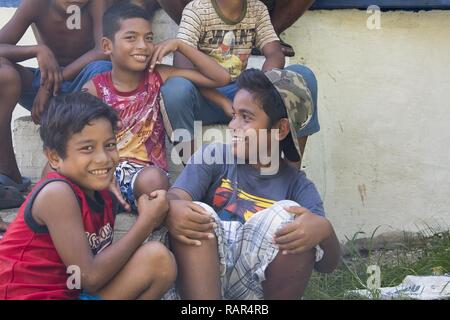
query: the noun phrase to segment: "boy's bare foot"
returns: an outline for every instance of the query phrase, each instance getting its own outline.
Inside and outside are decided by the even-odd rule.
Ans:
[[[280,38],[280,43],[283,54],[287,57],[291,57],[295,56],[295,52],[293,48],[290,44],[286,43]],[[262,56],[263,54],[260,49],[259,49],[255,47],[255,48],[252,49],[251,54],[252,55],[258,56]]]
[[[285,42],[280,38],[280,42],[282,49],[283,52],[285,56],[290,57],[291,57],[295,56],[295,52],[292,46],[289,44]]]

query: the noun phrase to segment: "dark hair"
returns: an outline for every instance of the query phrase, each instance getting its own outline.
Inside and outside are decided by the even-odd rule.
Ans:
[[[140,18],[150,21],[149,16],[146,10],[141,7],[131,3],[127,1],[123,1],[114,5],[107,9],[103,16],[103,36],[109,38],[107,39],[114,40],[115,35],[120,29],[122,21],[127,19]]]
[[[287,118],[287,112],[285,106],[281,97],[276,89],[270,81],[261,70],[253,69],[247,69],[241,73],[237,80],[237,88],[246,90],[252,94],[254,101],[259,104],[270,119],[269,128],[270,128],[279,120],[283,118]]]
[[[77,92],[69,94],[58,96],[52,99],[47,109],[43,114],[41,119],[40,134],[43,144],[44,149],[46,148],[56,150],[59,156],[64,159],[67,155],[66,153],[67,143],[71,136],[82,131],[85,126],[90,124],[95,119],[103,118],[109,121],[114,131],[117,130],[118,116],[115,110],[96,97],[86,92]]]

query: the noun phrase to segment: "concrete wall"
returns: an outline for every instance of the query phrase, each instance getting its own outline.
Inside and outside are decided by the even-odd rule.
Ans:
[[[450,12],[439,11],[421,12],[390,12],[381,14],[381,30],[368,30],[366,26],[367,15],[365,11],[349,10],[333,11],[310,11],[282,37],[289,43],[294,44],[298,55],[290,63],[303,63],[315,70],[319,84],[319,115],[322,131],[310,138],[306,149],[305,169],[310,178],[315,182],[324,199],[326,210],[337,231],[339,238],[352,237],[356,232],[363,231],[369,236],[380,225],[379,233],[398,230],[419,231],[427,226],[448,228],[450,224],[450,154],[448,146],[450,142],[450,113],[446,111],[450,106],[450,40],[448,36],[450,28]],[[159,34],[174,35],[174,25],[160,16],[156,21]],[[1,9],[0,26],[4,21],[6,9]]]
[[[324,199],[327,212],[342,239],[345,235],[351,237],[356,231],[365,231],[369,235],[378,226],[382,226],[379,232],[398,230],[419,231],[427,226],[449,228],[450,224],[450,111],[450,11],[410,12],[391,12],[381,13],[381,30],[367,30],[366,21],[369,16],[365,11],[349,10],[334,11],[310,11],[283,36],[286,42],[295,44],[297,55],[292,61],[304,63],[315,71],[319,82],[319,106],[322,131],[309,139],[306,152],[308,175],[317,185]]]

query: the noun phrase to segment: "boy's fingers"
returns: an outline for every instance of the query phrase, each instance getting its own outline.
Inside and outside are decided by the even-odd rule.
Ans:
[[[275,237],[278,238],[286,235],[296,230],[297,227],[291,222],[286,224],[285,225],[275,232]]]
[[[41,78],[40,85],[42,86],[46,86],[47,84],[47,71],[45,69],[41,69]]]
[[[201,215],[203,215],[209,217],[211,220],[211,217],[209,213],[201,206],[197,204],[193,203],[189,203],[188,206],[191,210]]]
[[[212,232],[214,229],[214,223],[195,223],[188,221],[186,224],[186,229],[187,229],[199,232]]]
[[[114,195],[119,202],[122,207],[127,211],[125,212],[129,212],[131,211],[131,207],[127,201],[124,198],[120,191],[119,191],[117,186],[110,190]]]
[[[294,255],[303,253],[309,250],[308,249],[306,246],[303,246],[293,250],[281,250],[282,254],[285,255]]]
[[[209,233],[199,232],[191,230],[186,230],[185,232],[188,238],[192,240],[210,240],[215,238],[215,236],[213,233]]]
[[[292,232],[285,235],[277,237],[274,238],[275,243],[280,245],[289,243],[293,241],[297,240],[302,237]]]
[[[289,206],[283,208],[290,213],[297,214],[295,215],[300,215],[306,212],[307,210],[307,209],[303,207],[294,206],[288,207]]]
[[[182,235],[180,235],[176,237],[178,241],[179,241],[184,244],[188,245],[201,246],[201,242],[197,240],[192,240]]]
[[[60,72],[58,72],[57,75],[57,77],[54,85],[53,96],[57,96],[59,92],[61,85],[62,81],[62,77]]]
[[[150,195],[150,197],[155,198],[159,197],[163,197],[166,193],[166,191],[164,190],[157,190],[153,191]]]
[[[304,247],[305,244],[304,244],[302,240],[296,240],[298,241],[293,241],[285,244],[279,245],[279,250],[282,251],[286,251],[284,250],[290,251],[295,250],[299,248]]]
[[[189,215],[188,216],[188,220],[194,223],[199,224],[208,224],[213,222],[213,221],[212,217],[207,214],[199,213],[195,211],[191,211]]]
[[[152,70],[155,66],[156,62],[158,58],[158,56],[160,49],[159,47],[156,47],[155,50],[152,55],[150,63],[150,67]]]

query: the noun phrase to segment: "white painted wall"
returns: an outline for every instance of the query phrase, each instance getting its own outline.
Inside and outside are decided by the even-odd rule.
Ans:
[[[303,63],[315,70],[319,84],[319,116],[322,128],[321,132],[311,137],[307,146],[305,162],[307,174],[316,184],[323,197],[328,215],[342,240],[360,231],[366,232],[368,236],[380,225],[379,233],[396,230],[419,231],[427,226],[450,228],[450,129],[450,55],[450,11],[410,12],[391,12],[382,14],[380,30],[368,30],[366,26],[367,15],[365,11],[349,10],[333,11],[310,11],[282,36],[289,43],[294,44],[297,54],[289,63]],[[156,21],[155,32],[174,35],[173,25],[160,16]],[[5,22],[12,9],[0,9],[0,25]],[[29,33],[24,42],[31,41]]]
[[[351,237],[356,231],[365,231],[369,235],[376,227],[381,225],[380,232],[399,230],[419,231],[428,225],[434,228],[440,226],[448,229],[450,225],[450,53],[450,11],[410,12],[393,12],[381,13],[381,30],[367,30],[366,21],[369,16],[365,11],[351,10],[334,11],[310,11],[283,36],[286,42],[295,44],[297,55],[292,61],[306,64],[316,72],[319,84],[319,115],[322,131],[310,138],[306,149],[307,171],[310,178],[315,181],[324,199],[326,209],[341,238],[345,235]]]

